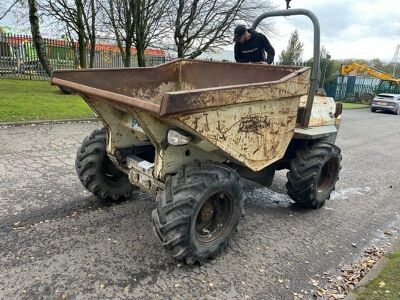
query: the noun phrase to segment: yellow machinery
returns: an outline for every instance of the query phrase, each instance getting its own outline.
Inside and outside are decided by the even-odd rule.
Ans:
[[[400,84],[400,78],[393,77],[393,76],[389,74],[369,66],[365,64],[352,63],[350,64],[345,64],[341,65],[340,72],[341,75],[368,75],[379,79],[383,81],[388,81]]]

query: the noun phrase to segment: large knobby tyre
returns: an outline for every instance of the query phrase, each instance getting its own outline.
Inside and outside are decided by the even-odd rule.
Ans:
[[[85,138],[77,152],[75,164],[77,173],[80,180],[85,188],[100,199],[104,201],[121,201],[128,198],[136,187],[130,183],[127,175],[119,170],[111,161],[106,153],[107,137],[106,128],[94,130],[89,136]]]
[[[157,195],[157,207],[152,214],[154,230],[164,247],[171,251],[173,256],[177,259],[186,261],[190,265],[196,262],[203,263],[209,258],[213,258],[226,247],[232,235],[237,229],[243,213],[243,199],[244,195],[240,177],[235,171],[226,166],[209,162],[196,162],[180,169],[177,174],[166,178],[164,190]]]
[[[330,198],[330,193],[335,190],[335,185],[339,178],[339,174],[341,167],[341,162],[342,158],[340,148],[332,144],[325,142],[319,142],[309,146],[305,146],[296,152],[296,157],[290,162],[290,169],[287,175],[288,181],[286,185],[288,195],[300,206],[307,208],[319,208],[323,206],[326,200]]]

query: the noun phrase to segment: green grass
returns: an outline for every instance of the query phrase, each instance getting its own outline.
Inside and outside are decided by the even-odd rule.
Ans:
[[[343,109],[354,109],[365,108],[369,107],[369,105],[356,103],[351,103],[343,102]]]
[[[357,299],[362,300],[366,299],[370,300],[379,299],[391,299],[396,300],[400,299],[400,252],[396,253],[388,256],[389,261],[379,275],[367,285],[365,289],[357,293]]]
[[[0,122],[11,122],[35,120],[52,120],[76,118],[82,118],[93,117],[93,112],[82,99],[79,95],[63,95],[58,88],[50,85],[49,81],[18,80],[16,79],[0,79]]]

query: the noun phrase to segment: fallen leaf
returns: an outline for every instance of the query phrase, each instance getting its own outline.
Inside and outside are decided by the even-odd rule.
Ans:
[[[331,294],[331,296],[335,299],[344,299],[346,295],[344,294]]]

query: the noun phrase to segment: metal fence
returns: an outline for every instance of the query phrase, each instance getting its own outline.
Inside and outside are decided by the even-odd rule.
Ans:
[[[32,41],[32,37],[28,35],[20,35],[0,33],[0,77],[11,77],[25,79],[48,79],[48,78],[38,58]],[[80,68],[79,63],[79,51],[76,43],[65,40],[50,39],[44,38],[44,48],[48,59],[53,69],[75,69]],[[124,66],[122,56],[117,46],[109,44],[97,44],[94,59],[94,68],[118,68]],[[150,66],[160,64],[166,61],[165,54],[163,50],[148,49],[146,55],[146,65]],[[131,66],[137,66],[137,58],[135,49],[132,49]],[[90,56],[90,47],[85,48],[86,60],[89,64]]]
[[[32,37],[28,35],[21,35],[0,33],[0,77],[27,79],[49,79],[38,58],[32,41]],[[379,83],[379,80],[363,77],[339,77],[334,83],[325,86],[328,95],[338,100],[344,100],[357,102],[361,95],[367,92],[373,92]],[[65,40],[52,39],[46,38],[43,41],[46,54],[49,61],[53,69],[79,69],[79,51],[76,43]],[[97,43],[95,53],[94,68],[120,68],[124,67],[123,58],[117,45]],[[167,61],[165,52],[161,50],[149,49],[146,54],[146,65],[151,66],[161,64]],[[135,49],[132,49],[131,66],[137,66],[137,58]],[[88,46],[85,50],[87,64],[90,58],[90,49]],[[298,66],[310,66],[313,64],[309,61],[296,64]],[[274,65],[280,64],[275,61]]]
[[[364,76],[338,76],[336,81],[326,86],[325,88],[328,96],[332,97],[336,100],[351,102],[363,102],[365,94],[374,94],[380,83],[380,79]]]

